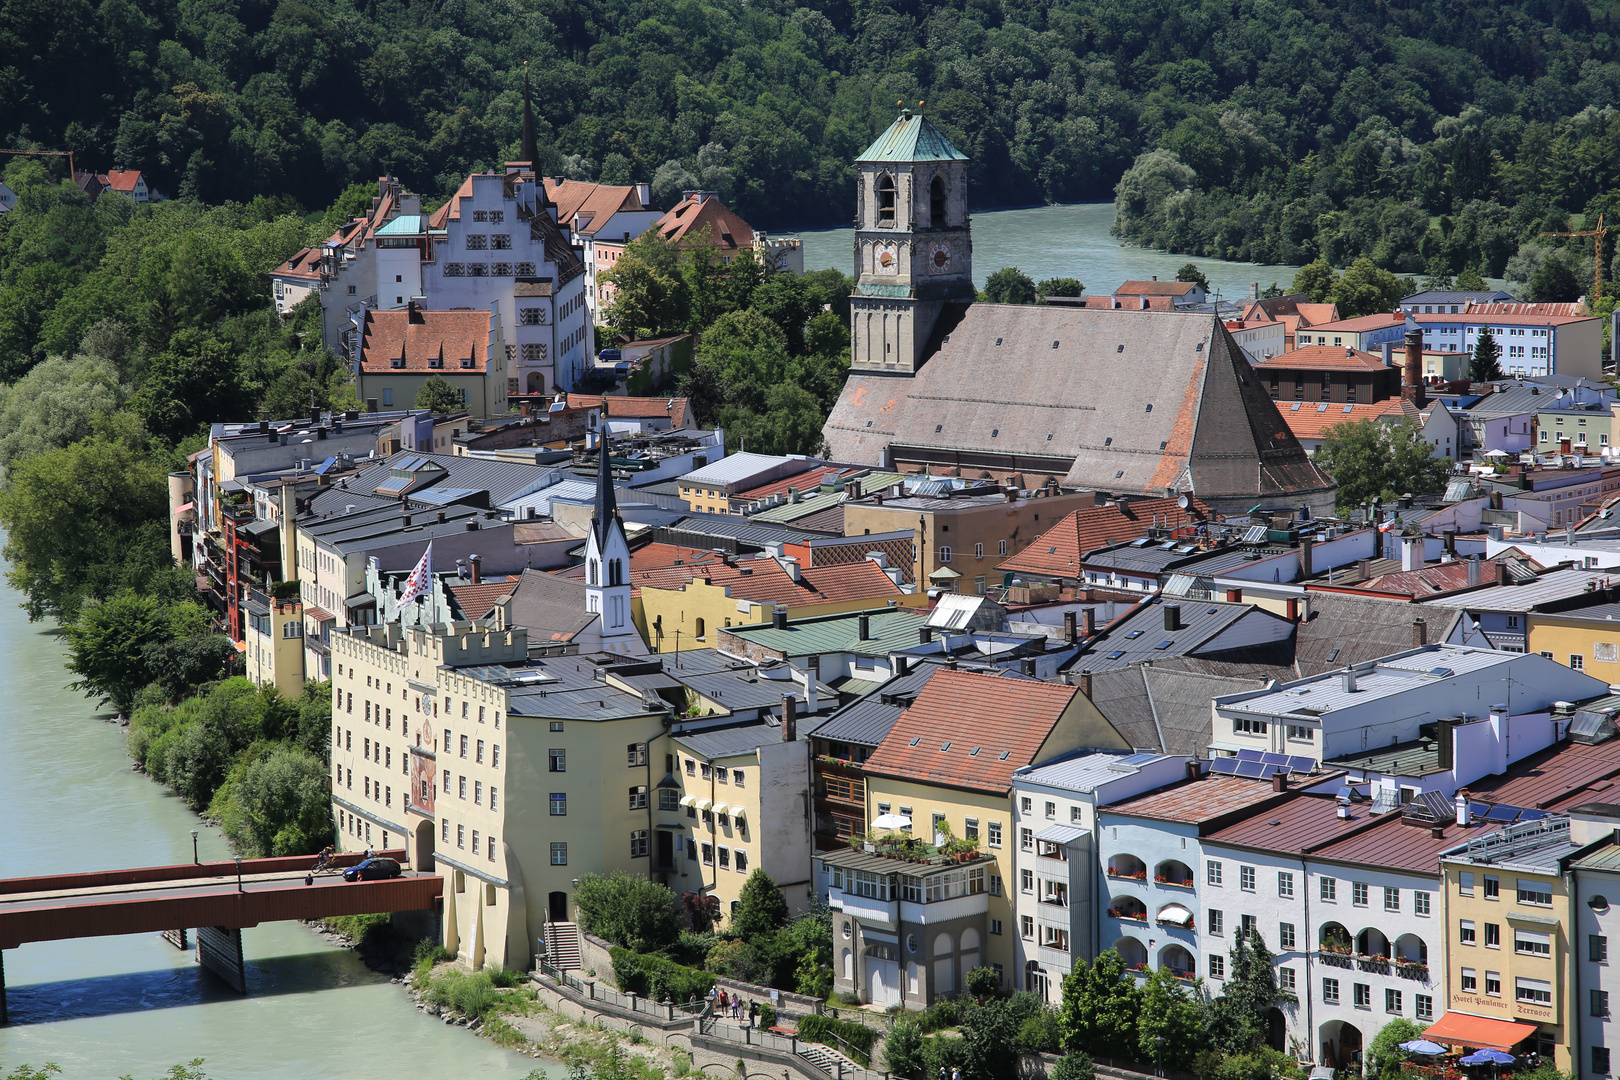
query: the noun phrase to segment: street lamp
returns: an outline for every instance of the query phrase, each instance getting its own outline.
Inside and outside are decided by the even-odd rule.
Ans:
[[[242,878],[242,857],[236,854],[235,858],[238,880],[238,892],[244,892]]]
[[[200,865],[200,859],[198,853],[198,841],[199,831],[196,829],[191,829],[190,834],[193,841],[194,857],[194,865]]]

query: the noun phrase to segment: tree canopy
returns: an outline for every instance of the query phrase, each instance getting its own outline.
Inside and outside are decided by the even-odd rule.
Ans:
[[[1331,426],[1314,458],[1338,483],[1336,499],[1339,509],[1352,509],[1377,496],[1388,501],[1406,493],[1429,493],[1442,489],[1453,464],[1448,458],[1434,454],[1434,446],[1424,441],[1418,428],[1408,420],[1389,424],[1374,418]]]

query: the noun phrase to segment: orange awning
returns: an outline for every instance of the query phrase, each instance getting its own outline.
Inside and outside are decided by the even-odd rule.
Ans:
[[[1448,1011],[1442,1018],[1423,1033],[1423,1037],[1434,1041],[1473,1048],[1491,1048],[1509,1052],[1517,1045],[1537,1032],[1539,1026],[1529,1022],[1498,1019]]]

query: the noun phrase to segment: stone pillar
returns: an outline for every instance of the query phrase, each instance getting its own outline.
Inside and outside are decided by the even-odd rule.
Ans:
[[[240,928],[204,926],[198,928],[197,937],[198,946],[197,950],[198,962],[239,994],[246,994],[245,967]]]

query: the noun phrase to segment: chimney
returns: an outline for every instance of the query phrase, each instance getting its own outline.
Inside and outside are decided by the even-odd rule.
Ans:
[[[787,630],[787,609],[782,607],[773,608],[773,628],[777,630]]]
[[[1357,566],[1359,578],[1365,580],[1371,577],[1371,559],[1365,558],[1358,560]]]
[[[1165,605],[1163,612],[1163,622],[1165,631],[1179,631],[1182,627],[1180,616],[1181,609],[1179,604]]]
[[[1064,612],[1064,636],[1066,641],[1071,644],[1075,643],[1078,636],[1076,612],[1072,610]]]
[[[1280,770],[1273,773],[1272,778],[1272,787],[1274,792],[1284,792],[1288,790],[1288,774]]]
[[[1423,408],[1427,401],[1422,372],[1422,333],[1420,329],[1408,330],[1405,336],[1406,355],[1403,394],[1419,408]]]
[[[311,406],[310,421],[312,425],[320,425],[321,421],[321,409],[317,406]]]
[[[1469,587],[1477,586],[1481,584],[1481,571],[1480,560],[1476,558],[1470,558],[1465,560],[1467,567],[1467,582]]]
[[[862,613],[858,617],[858,640],[863,641],[870,640],[870,615]]]
[[[1402,571],[1420,570],[1424,567],[1424,540],[1422,536],[1401,536],[1401,547]]]
[[[1307,578],[1313,576],[1313,550],[1315,541],[1313,537],[1302,536],[1300,542],[1299,556],[1301,578]]]
[[[1086,638],[1094,636],[1096,632],[1096,609],[1092,607],[1086,607],[1081,610],[1081,635]]]
[[[1092,672],[1088,669],[1083,669],[1080,675],[1079,687],[1082,695],[1090,699],[1092,691]]]
[[[1202,772],[1199,762],[1196,760],[1191,760],[1186,763],[1186,775],[1188,780],[1197,780],[1201,778]]]
[[[1290,597],[1287,601],[1287,609],[1286,607],[1287,618],[1292,622],[1298,622],[1300,611],[1298,598]]]
[[[860,481],[851,479],[846,484],[847,499],[852,500],[859,500],[862,496],[862,486]]]
[[[796,584],[802,580],[802,573],[799,561],[796,557],[785,557],[778,560],[783,569]]]
[[[1381,347],[1382,351],[1382,362],[1385,367],[1392,368],[1395,366],[1393,358],[1393,342],[1384,342]]]
[[[1471,814],[1466,789],[1459,789],[1454,797],[1455,815],[1455,823],[1460,826],[1467,826],[1471,824]]]
[[[1458,721],[1453,718],[1441,718],[1437,723],[1438,765],[1441,770],[1450,770],[1454,764],[1454,729]]]
[[[1427,643],[1427,624],[1425,618],[1418,618],[1413,620],[1413,648],[1419,648],[1426,647]]]
[[[475,553],[468,556],[470,579],[470,583],[474,585],[480,584],[482,580],[481,573],[481,556]]]
[[[781,742],[796,742],[796,722],[797,700],[795,695],[783,695],[782,707]]]
[[[1456,529],[1443,530],[1444,551],[1452,556],[1456,556],[1457,552],[1456,543]]]
[[[443,509],[436,511],[435,520],[436,518],[436,523],[444,523],[446,520],[446,513]]]
[[[1022,657],[1020,663],[1020,668],[1023,675],[1028,678],[1035,679],[1037,672],[1037,659],[1034,657]]]
[[[1357,692],[1357,677],[1354,669],[1348,669],[1341,673],[1341,688],[1345,693],[1350,694]]]
[[[1497,586],[1506,586],[1510,584],[1509,567],[1505,559],[1499,559],[1495,564],[1495,577]]]

